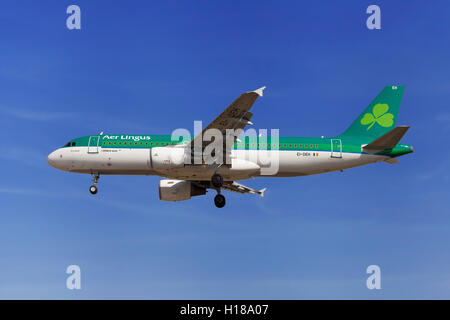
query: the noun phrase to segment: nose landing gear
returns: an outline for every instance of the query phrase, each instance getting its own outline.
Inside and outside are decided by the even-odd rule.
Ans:
[[[93,185],[91,186],[90,186],[89,190],[91,194],[95,194],[99,191],[98,190],[97,186]]]
[[[94,184],[90,186],[89,190],[91,194],[95,195],[98,191],[98,189],[97,187],[98,181],[100,176],[99,173],[93,173],[92,175]]]

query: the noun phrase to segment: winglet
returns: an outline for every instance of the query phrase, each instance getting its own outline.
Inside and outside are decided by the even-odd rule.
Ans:
[[[258,192],[262,198],[263,196],[264,198],[264,192],[265,192],[267,188],[264,188],[258,191]]]
[[[263,90],[267,87],[265,86],[262,87],[254,91],[251,92],[253,92],[259,95],[259,96],[263,96]]]

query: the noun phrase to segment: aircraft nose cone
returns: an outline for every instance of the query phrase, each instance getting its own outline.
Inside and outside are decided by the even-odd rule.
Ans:
[[[50,166],[55,167],[57,157],[56,152],[57,151],[53,151],[53,152],[49,154],[47,158],[47,162]]]

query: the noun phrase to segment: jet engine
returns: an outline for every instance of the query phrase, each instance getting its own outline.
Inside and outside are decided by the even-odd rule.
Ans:
[[[150,164],[153,169],[157,171],[160,170],[164,170],[183,167],[184,166],[185,152],[185,148],[169,147],[156,147],[151,149],[150,160]]]
[[[197,186],[193,184],[189,181],[181,180],[172,180],[166,179],[168,180],[159,180],[159,196],[160,200],[169,201],[178,201],[189,200],[193,196],[197,196],[206,194],[206,189]]]

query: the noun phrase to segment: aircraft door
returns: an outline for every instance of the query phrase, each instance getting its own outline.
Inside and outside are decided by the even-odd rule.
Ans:
[[[101,138],[98,136],[90,136],[88,146],[88,153],[90,154],[94,154],[98,153],[99,138]]]
[[[331,157],[334,158],[342,158],[342,144],[341,139],[331,139]]]

